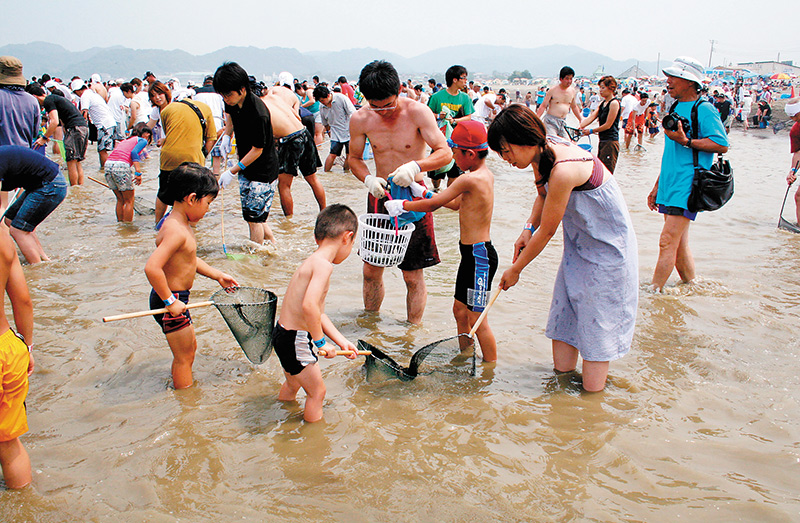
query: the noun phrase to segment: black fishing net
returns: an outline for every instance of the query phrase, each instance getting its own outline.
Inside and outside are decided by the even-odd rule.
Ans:
[[[249,287],[239,287],[232,290],[222,289],[213,294],[212,299],[215,306],[224,319],[249,361],[255,364],[261,364],[269,357],[272,351],[273,334],[277,309],[277,296],[272,292],[264,289]]]
[[[439,373],[475,376],[476,372],[476,356],[473,338],[466,334],[461,335],[441,340],[427,345],[417,350],[412,356],[409,365],[405,367],[401,365],[383,351],[372,345],[362,340],[358,340],[358,349],[372,351],[371,355],[366,356],[364,367],[368,382],[384,378],[396,378],[402,381],[409,381],[420,375],[427,375]]]

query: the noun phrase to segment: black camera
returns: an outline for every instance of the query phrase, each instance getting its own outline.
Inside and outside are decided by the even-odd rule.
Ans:
[[[663,117],[662,124],[664,129],[675,132],[678,130],[678,122],[682,123],[683,130],[686,135],[689,136],[691,131],[691,126],[690,121],[686,118],[679,115],[673,112],[668,114]]]

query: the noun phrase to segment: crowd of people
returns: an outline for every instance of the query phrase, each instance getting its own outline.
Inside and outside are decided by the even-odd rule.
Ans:
[[[562,226],[565,252],[556,278],[546,336],[552,340],[554,371],[572,374],[582,359],[582,387],[589,392],[605,388],[610,363],[629,352],[634,332],[639,293],[637,241],[622,193],[614,176],[620,145],[620,120],[626,149],[636,134],[640,147],[644,133],[656,134],[664,114],[678,121],[674,128],[663,123],[665,142],[660,173],[646,202],[664,217],[652,287],[660,292],[675,268],[684,283],[696,277],[687,231],[697,215],[686,205],[696,166],[709,168],[717,155],[727,151],[729,122],[737,111],[747,121],[747,88],[715,92],[713,105],[703,96],[703,66],[691,58],[679,58],[664,70],[667,88],[653,96],[641,89],[624,89],[619,100],[614,76],[601,77],[596,92],[574,84],[575,70],[562,67],[557,85],[510,99],[508,93],[471,82],[466,68],[455,64],[445,72],[445,85],[402,82],[392,63],[377,60],[363,67],[355,87],[343,76],[329,84],[315,76],[310,84],[282,72],[274,86],[259,83],[235,62],[224,63],[199,86],[182,87],[175,78],[163,83],[149,71],[142,78],[104,82],[95,74],[87,81],[75,76],[66,84],[47,75],[28,83],[18,59],[0,56],[0,163],[6,228],[0,229],[0,280],[11,301],[17,334],[0,312],[4,382],[0,428],[0,458],[7,487],[18,488],[30,483],[30,462],[18,437],[27,430],[24,402],[33,365],[31,301],[12,237],[29,264],[48,259],[34,231],[67,195],[67,184],[84,184],[83,164],[89,141],[95,141],[101,170],[117,200],[116,217],[121,222],[133,220],[133,188],[141,183],[142,163],[153,144],[161,149],[155,215],[156,249],[145,265],[152,309],[166,307],[168,313],[155,315],[173,354],[172,377],[175,389],[190,387],[197,343],[187,305],[195,274],[205,275],[229,290],[239,282],[198,258],[192,225],[202,219],[215,197],[236,180],[250,240],[259,246],[276,239],[267,223],[276,189],[284,216],[293,215],[292,181],[301,174],[312,190],[320,211],[313,231],[318,248],[297,270],[285,293],[273,343],[286,377],[278,399],[292,401],[302,387],[306,394],[304,417],[309,423],[321,419],[325,388],[317,362],[319,354],[334,358],[333,344],[352,359],[356,349],[325,314],[325,298],[334,266],[349,256],[359,226],[353,210],[328,200],[317,169],[330,170],[343,155],[343,168],[366,186],[366,207],[416,225],[400,268],[406,289],[406,318],[412,325],[422,321],[428,297],[423,270],[440,263],[432,211],[444,206],[459,212],[461,258],[455,283],[453,314],[459,332],[468,332],[488,306],[499,258],[490,234],[495,180],[486,163],[489,148],[516,168],[532,167],[537,194],[497,288],[509,290]],[[385,298],[384,268],[363,262],[363,308],[378,312]],[[476,331],[484,362],[498,360],[497,342],[487,320]],[[787,181],[791,184],[800,164],[800,123],[792,129],[793,168]],[[66,179],[43,151],[50,142],[65,155]],[[575,143],[577,137],[598,134],[597,155]],[[800,122],[800,102],[792,101],[786,112]],[[330,151],[323,164],[317,150],[328,136]],[[577,130],[566,125],[570,112],[579,121]],[[8,190],[23,189],[8,206]],[[371,150],[374,167],[365,160]]]

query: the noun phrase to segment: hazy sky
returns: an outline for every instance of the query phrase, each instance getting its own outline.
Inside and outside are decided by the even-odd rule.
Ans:
[[[266,1],[243,0],[178,2],[164,1],[121,2],[117,0],[37,1],[0,0],[0,45],[45,41],[59,44],[72,51],[116,45],[134,48],[182,49],[193,54],[203,54],[226,46],[289,47],[305,52],[371,47],[410,57],[444,46],[473,43],[531,48],[554,44],[571,44],[621,60],[631,58],[655,62],[660,52],[662,63],[680,55],[691,55],[707,65],[712,39],[716,41],[712,64],[779,59],[800,62],[800,38],[789,21],[797,14],[798,0],[779,0],[759,2],[737,0],[696,2],[688,0],[664,1],[591,1],[545,2],[537,0],[508,0],[499,2],[471,0],[441,1],[330,0]]]

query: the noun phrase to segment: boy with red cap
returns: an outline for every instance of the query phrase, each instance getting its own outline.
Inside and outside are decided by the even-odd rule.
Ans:
[[[444,206],[459,211],[461,262],[458,269],[453,310],[459,333],[469,332],[488,302],[492,281],[498,265],[497,254],[490,240],[490,231],[493,208],[493,175],[486,165],[485,159],[488,154],[487,134],[485,126],[480,121],[460,121],[454,129],[448,142],[453,151],[455,162],[465,174],[458,177],[441,193],[435,194],[416,182],[409,185],[415,200],[390,200],[384,205],[391,216],[398,216],[407,211],[430,212]],[[496,340],[488,322],[484,321],[476,331],[484,361],[492,362],[497,360]]]

